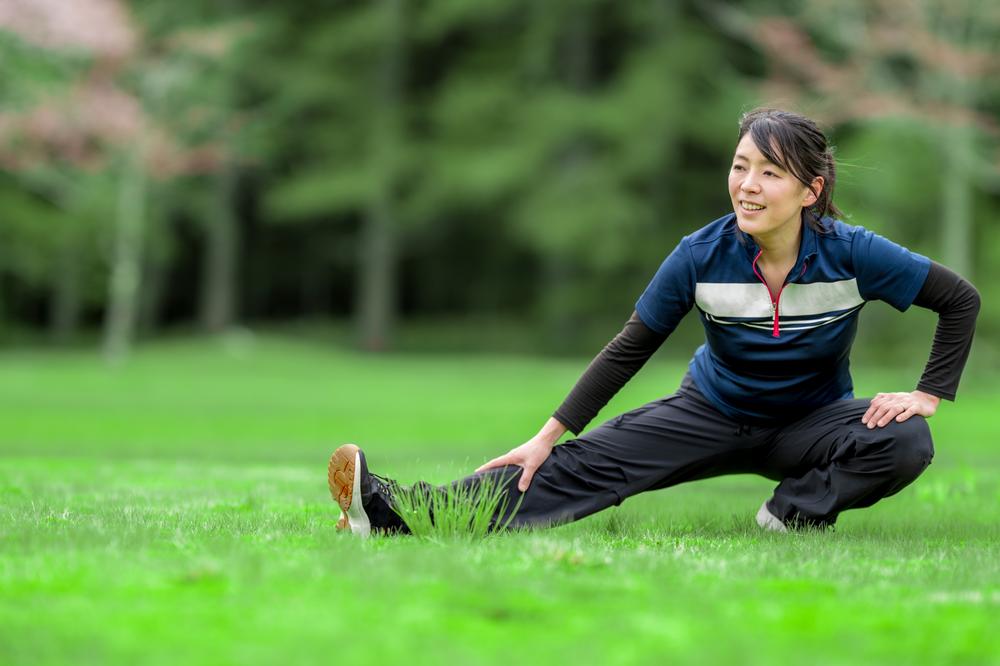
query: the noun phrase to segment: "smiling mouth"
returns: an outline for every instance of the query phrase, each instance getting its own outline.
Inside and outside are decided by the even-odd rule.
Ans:
[[[739,204],[743,210],[753,212],[763,210],[767,207],[759,204],[755,204],[744,201],[740,201]]]

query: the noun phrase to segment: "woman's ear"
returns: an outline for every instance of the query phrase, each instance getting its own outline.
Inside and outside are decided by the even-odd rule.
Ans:
[[[822,191],[826,180],[821,176],[817,176],[812,181],[806,192],[802,205],[805,207],[809,207],[813,205],[817,202],[818,198]]]

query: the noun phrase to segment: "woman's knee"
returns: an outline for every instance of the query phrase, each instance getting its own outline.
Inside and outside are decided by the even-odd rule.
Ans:
[[[922,416],[915,415],[902,422],[894,422],[892,426],[894,439],[893,454],[896,471],[899,476],[907,478],[911,480],[919,476],[930,463],[934,455],[934,449],[931,433],[926,419]]]

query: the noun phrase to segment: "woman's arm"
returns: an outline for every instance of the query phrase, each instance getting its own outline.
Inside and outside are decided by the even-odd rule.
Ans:
[[[882,427],[894,419],[901,422],[916,414],[928,417],[934,414],[941,399],[954,400],[961,375],[969,355],[975,330],[975,323],[980,307],[980,294],[970,283],[954,272],[938,263],[932,262],[926,280],[913,303],[937,312],[939,317],[930,355],[916,390],[909,393],[880,393],[876,395],[862,420],[869,428]]]
[[[521,466],[523,470],[519,482],[519,491],[526,491],[535,472],[548,457],[552,449],[561,436],[566,432],[566,427],[554,418],[550,418],[538,433],[528,441],[505,454],[488,461],[474,471],[478,473],[489,469],[511,465]]]
[[[579,434],[600,410],[638,371],[663,343],[668,336],[649,329],[634,310],[621,332],[616,335],[593,360],[559,408],[554,413],[554,418],[575,434]]]
[[[518,489],[526,491],[535,472],[548,457],[553,447],[568,429],[577,434],[626,382],[636,373],[667,337],[648,328],[634,311],[624,328],[595,358],[562,404],[534,437],[503,455],[489,461],[476,469],[477,473],[493,468],[509,465],[521,466],[523,470]]]
[[[527,442],[478,468],[477,473],[493,467],[513,464],[524,467],[518,488],[526,490],[536,470],[548,457],[555,443],[567,428],[577,434],[610,399],[643,365],[693,306],[696,283],[696,272],[692,253],[685,236],[663,262],[636,304],[636,309],[621,332],[594,359],[563,403],[538,434]],[[651,329],[644,321],[649,321],[657,330]]]
[[[939,318],[930,355],[917,389],[948,400],[955,399],[960,378],[969,354],[975,330],[976,319],[980,308],[980,295],[972,285],[956,273],[933,261],[927,277],[913,304],[938,312]]]

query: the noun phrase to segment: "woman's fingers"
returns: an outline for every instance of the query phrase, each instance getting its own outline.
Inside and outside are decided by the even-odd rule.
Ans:
[[[533,477],[537,467],[529,467],[527,465],[523,467],[523,471],[518,484],[518,489],[523,493],[527,490]]]
[[[904,411],[904,407],[898,404],[892,404],[887,407],[882,415],[877,420],[876,425],[879,427],[883,427],[892,421],[894,417]]]
[[[538,466],[532,466],[524,461],[518,456],[516,456],[512,453],[509,453],[496,458],[484,464],[475,470],[475,474],[490,469],[510,465],[522,466],[523,471],[519,480],[518,487],[521,492],[525,492],[529,486],[536,470]]]
[[[525,492],[528,488],[536,471],[545,461],[551,453],[552,445],[540,439],[534,439],[480,466],[474,471],[478,473],[490,469],[509,465],[522,467],[522,473],[518,482],[518,487],[521,492]]]
[[[896,416],[896,421],[901,422],[905,421],[912,416],[917,413],[918,409],[916,405],[911,405],[911,406]]]
[[[876,394],[862,418],[862,422],[870,429],[887,426],[894,419],[898,422],[903,422],[915,415],[920,415],[928,417],[934,414],[937,403],[934,399],[918,391],[907,393],[882,393]]]
[[[872,419],[883,403],[884,393],[879,393],[871,400],[869,408],[866,411],[862,418],[862,423],[869,424]]]
[[[887,425],[894,417],[907,410],[911,404],[907,394],[891,394],[879,393],[873,398],[869,407],[861,420],[870,429]]]
[[[493,459],[484,464],[475,470],[476,473],[497,467],[501,467],[508,464],[512,464],[512,455],[509,453]]]
[[[875,428],[891,406],[881,401],[878,405],[874,405],[869,411],[870,413],[866,414],[867,418],[866,424],[869,429]]]

